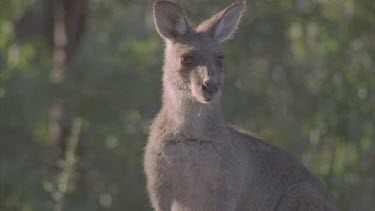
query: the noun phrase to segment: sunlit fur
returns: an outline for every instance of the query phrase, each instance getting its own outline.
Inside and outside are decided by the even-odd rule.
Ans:
[[[153,208],[157,211],[262,211],[278,210],[282,211],[337,210],[330,195],[319,181],[301,164],[288,153],[265,142],[251,135],[229,127],[225,124],[220,103],[223,81],[223,72],[222,67],[217,61],[217,55],[223,53],[219,43],[230,38],[237,26],[245,6],[243,2],[232,5],[194,29],[190,24],[180,8],[175,4],[165,1],[156,1],[154,5],[155,23],[158,31],[165,41],[165,58],[163,70],[163,94],[162,107],[151,125],[148,143],[145,149],[144,168],[147,178],[147,187]],[[211,93],[203,91],[202,84],[204,80],[210,80],[219,90]],[[186,54],[194,52],[194,61],[187,65],[181,64],[181,57]]]

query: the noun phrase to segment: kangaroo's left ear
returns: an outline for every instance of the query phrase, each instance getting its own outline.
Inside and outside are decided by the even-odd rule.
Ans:
[[[190,30],[189,23],[186,16],[181,8],[175,4],[169,1],[163,0],[159,0],[154,2],[153,11],[154,9],[154,20],[156,28],[162,38],[170,40],[175,40],[180,38]]]
[[[241,1],[233,4],[226,8],[209,19],[200,24],[197,28],[198,31],[204,31],[202,30],[209,31],[213,35],[214,39],[220,43],[225,41],[231,38],[234,33],[245,10],[245,1]]]

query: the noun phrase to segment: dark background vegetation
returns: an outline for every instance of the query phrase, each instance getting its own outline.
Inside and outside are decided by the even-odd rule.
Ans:
[[[133,211],[150,210],[145,189],[145,180],[142,170],[142,155],[150,122],[160,107],[161,72],[163,53],[163,43],[154,30],[152,15],[152,0],[0,0],[0,211],[59,210],[126,210]],[[226,59],[225,68],[226,78],[223,104],[227,122],[255,133],[266,140],[290,151],[322,180],[344,211],[375,211],[375,144],[375,0],[248,0],[246,14],[234,39],[225,44]],[[197,23],[230,4],[232,0],[176,0]]]

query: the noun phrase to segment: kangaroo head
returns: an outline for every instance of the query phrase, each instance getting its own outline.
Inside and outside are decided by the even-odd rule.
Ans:
[[[164,72],[164,81],[168,86],[167,88],[179,93],[181,97],[186,97],[201,103],[208,103],[215,99],[215,98],[221,90],[223,81],[223,69],[224,55],[220,46],[221,43],[231,38],[245,9],[245,2],[240,2],[233,4],[197,26],[193,27],[181,8],[172,2],[166,1],[156,1],[154,4],[154,19],[157,31],[166,42]]]

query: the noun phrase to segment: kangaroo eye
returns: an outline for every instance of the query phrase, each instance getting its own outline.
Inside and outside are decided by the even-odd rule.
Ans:
[[[222,55],[218,55],[217,57],[216,55],[216,60],[219,65],[222,66],[224,62],[224,56]]]
[[[193,58],[193,56],[191,55],[185,55],[181,57],[181,64],[186,65],[190,64],[192,62]]]

